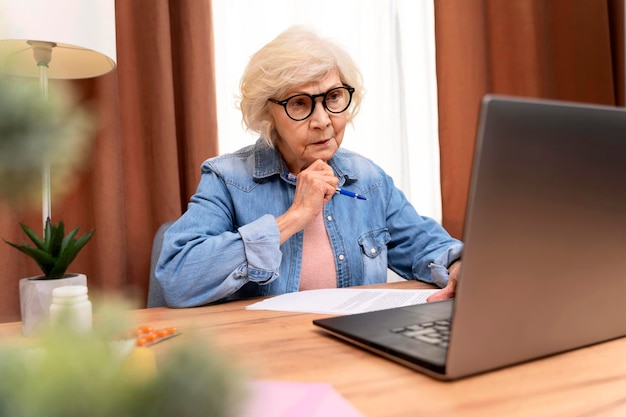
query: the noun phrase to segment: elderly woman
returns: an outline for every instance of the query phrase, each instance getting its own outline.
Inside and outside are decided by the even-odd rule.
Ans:
[[[156,272],[167,306],[190,307],[217,301],[278,294],[308,289],[342,287],[386,282],[388,267],[406,279],[417,279],[436,284],[444,289],[431,296],[431,300],[453,297],[462,245],[432,219],[420,216],[387,174],[371,161],[353,152],[340,148],[346,126],[357,113],[362,97],[361,76],[350,56],[340,47],[304,28],[294,27],[282,33],[252,56],[241,81],[240,107],[246,127],[261,134],[257,142],[236,152],[209,159],[203,163],[200,183],[186,211],[167,231]]]

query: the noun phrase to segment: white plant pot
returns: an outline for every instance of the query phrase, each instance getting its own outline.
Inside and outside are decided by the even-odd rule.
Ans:
[[[21,279],[19,283],[20,301],[23,334],[26,336],[33,336],[38,334],[42,327],[47,322],[53,289],[58,287],[72,285],[80,285],[87,286],[87,278],[85,274],[67,273],[63,278],[57,279],[42,279],[44,276],[39,276]]]

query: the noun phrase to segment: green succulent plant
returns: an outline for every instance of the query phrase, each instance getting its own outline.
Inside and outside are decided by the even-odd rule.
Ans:
[[[76,239],[79,228],[74,229],[65,236],[64,221],[60,221],[57,225],[52,224],[50,218],[48,218],[45,226],[43,239],[38,236],[34,231],[27,226],[20,223],[22,229],[34,244],[36,246],[32,246],[25,242],[20,245],[5,240],[5,242],[34,259],[42,271],[46,279],[56,279],[63,278],[67,269],[79,252],[91,238],[94,233],[93,229]]]

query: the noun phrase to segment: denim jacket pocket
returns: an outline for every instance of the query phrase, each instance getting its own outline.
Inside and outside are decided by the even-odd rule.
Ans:
[[[358,241],[363,255],[364,277],[364,284],[385,282],[387,271],[387,244],[391,239],[388,229],[384,228],[367,233],[359,237]]]

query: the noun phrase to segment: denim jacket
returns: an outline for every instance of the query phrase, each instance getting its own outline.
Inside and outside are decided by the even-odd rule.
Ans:
[[[209,159],[203,163],[200,183],[185,212],[165,233],[162,252],[156,267],[156,276],[162,288],[165,301],[169,307],[190,307],[217,301],[279,294],[298,291],[302,261],[303,231],[297,233],[280,245],[280,235],[275,218],[283,214],[291,205],[296,187],[286,179],[287,168],[279,153],[260,139],[254,144],[233,153]],[[334,256],[338,287],[383,283],[387,281],[387,267],[406,279],[419,279],[443,287],[447,282],[447,267],[461,256],[462,243],[451,237],[435,220],[419,215],[386,173],[371,161],[353,152],[340,148],[329,162],[339,180],[338,186],[365,196],[367,201],[336,194],[324,207],[323,217]]]

